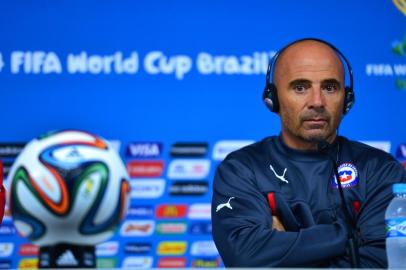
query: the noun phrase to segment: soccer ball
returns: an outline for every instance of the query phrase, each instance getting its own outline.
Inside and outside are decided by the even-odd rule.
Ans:
[[[40,246],[45,246],[63,243],[79,245],[94,245],[106,240],[112,236],[117,226],[125,214],[129,201],[129,191],[128,176],[124,165],[119,156],[109,143],[101,138],[83,131],[71,130],[48,133],[29,142],[13,164],[9,174],[9,206],[15,226],[20,235],[28,239],[33,243]]]

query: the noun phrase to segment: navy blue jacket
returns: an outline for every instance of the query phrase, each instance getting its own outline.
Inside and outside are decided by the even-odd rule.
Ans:
[[[214,180],[212,206],[213,238],[225,265],[229,267],[351,267],[346,250],[348,232],[333,170],[333,162],[323,153],[294,150],[285,145],[280,136],[266,138],[260,142],[250,145],[232,153],[218,166]],[[390,155],[382,151],[357,142],[350,141],[343,137],[339,137],[328,151],[335,158],[339,168],[339,174],[352,220],[356,225],[356,231],[362,267],[379,268],[387,266],[385,247],[385,210],[392,197],[392,184],[399,182],[406,182],[406,174],[404,168]],[[277,215],[286,229],[285,233],[272,228],[272,215]],[[274,203],[270,205],[270,198]]]

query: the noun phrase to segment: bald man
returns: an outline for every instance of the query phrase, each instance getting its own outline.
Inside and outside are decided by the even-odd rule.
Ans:
[[[345,79],[343,63],[335,50],[329,44],[319,40],[307,39],[291,43],[280,52],[276,60],[272,81],[276,87],[282,131],[279,136],[272,136],[230,154],[217,168],[213,187],[212,212],[213,238],[225,265],[229,267],[350,267],[350,260],[346,250],[349,232],[333,171],[333,162],[317,149],[322,141],[330,144],[327,154],[335,158],[351,219],[355,224],[361,267],[378,268],[386,267],[384,211],[392,198],[392,184],[406,181],[406,173],[402,166],[387,153],[337,135],[337,130],[345,110]]]

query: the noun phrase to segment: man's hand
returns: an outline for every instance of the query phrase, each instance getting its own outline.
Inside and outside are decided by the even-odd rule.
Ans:
[[[281,222],[277,216],[272,216],[272,219],[273,223],[272,228],[277,230],[279,231],[283,231],[284,233],[285,229]]]

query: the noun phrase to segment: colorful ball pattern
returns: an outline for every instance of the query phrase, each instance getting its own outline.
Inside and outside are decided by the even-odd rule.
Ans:
[[[37,138],[29,142],[13,164],[9,176],[9,206],[15,226],[20,235],[28,239],[33,243],[40,246],[45,246],[63,243],[82,245],[94,245],[110,238],[125,214],[129,203],[129,191],[128,176],[124,165],[118,154],[106,140],[86,132],[74,130],[64,130],[66,131],[53,132]]]

